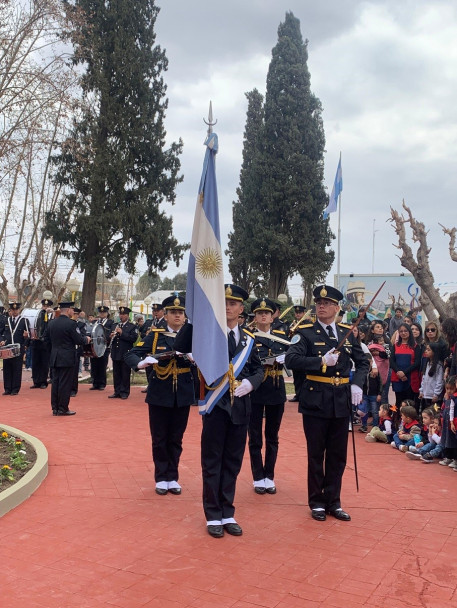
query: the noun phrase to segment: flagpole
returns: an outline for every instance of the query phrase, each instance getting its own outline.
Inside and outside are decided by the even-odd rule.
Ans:
[[[338,212],[338,228],[337,233],[338,237],[337,246],[337,289],[340,290],[340,257],[341,235],[341,190],[339,195]],[[341,150],[340,155],[339,163],[341,164]]]

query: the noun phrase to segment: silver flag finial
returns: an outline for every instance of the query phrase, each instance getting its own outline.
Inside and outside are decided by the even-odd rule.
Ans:
[[[212,127],[217,124],[217,119],[214,123],[213,120],[212,103],[211,100],[209,104],[208,121],[203,118],[203,120],[208,126],[208,130],[207,132],[209,136],[212,132],[213,132]]]

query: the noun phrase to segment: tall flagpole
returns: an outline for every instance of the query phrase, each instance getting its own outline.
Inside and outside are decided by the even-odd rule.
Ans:
[[[337,233],[338,237],[337,248],[337,289],[340,290],[340,258],[341,236],[341,190],[339,195],[338,212],[338,229]],[[339,163],[341,164],[341,150],[340,155]]]

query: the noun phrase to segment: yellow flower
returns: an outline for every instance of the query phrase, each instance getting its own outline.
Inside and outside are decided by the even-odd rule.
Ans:
[[[3,469],[10,470],[11,468],[10,466],[6,465],[5,465],[1,468]]]
[[[2,434],[3,439],[4,438],[8,438],[8,433],[4,431]]]
[[[21,445],[22,443],[23,442],[19,439],[18,438],[15,442],[16,445]]]

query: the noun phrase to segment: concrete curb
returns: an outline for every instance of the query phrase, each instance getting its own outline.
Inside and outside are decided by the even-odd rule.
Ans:
[[[48,453],[46,448],[40,440],[24,432],[12,427],[6,425],[0,424],[0,430],[4,430],[10,435],[21,438],[31,445],[35,450],[37,457],[35,464],[18,482],[6,490],[0,493],[0,518],[4,515],[30,497],[33,493],[41,484],[46,477],[48,472]]]

